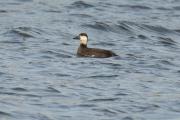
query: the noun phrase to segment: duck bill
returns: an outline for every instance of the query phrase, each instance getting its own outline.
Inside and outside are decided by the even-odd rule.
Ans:
[[[79,36],[77,36],[72,39],[79,39]]]

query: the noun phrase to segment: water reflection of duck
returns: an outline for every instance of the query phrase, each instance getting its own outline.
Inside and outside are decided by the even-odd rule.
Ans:
[[[88,48],[87,45],[88,39],[88,35],[85,33],[80,33],[79,36],[78,36],[73,39],[79,39],[80,41],[80,45],[78,49],[77,54],[79,56],[86,57],[90,57],[105,58],[114,56],[118,56],[116,54],[109,50],[100,49],[96,48]]]

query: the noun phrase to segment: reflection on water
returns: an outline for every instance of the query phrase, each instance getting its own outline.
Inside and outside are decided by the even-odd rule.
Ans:
[[[175,0],[169,0],[135,1],[123,0],[119,1],[115,0],[105,1],[99,0],[83,1],[71,0],[73,1],[45,0],[8,0],[0,2],[0,78],[1,82],[0,87],[0,119],[17,120],[21,119],[36,120],[57,120],[61,119],[66,120],[106,120],[108,119],[115,120],[119,119],[124,120],[179,120],[180,105],[179,101],[180,97],[180,83],[179,79],[180,75],[180,47],[179,43],[180,35],[180,26],[179,22],[180,16],[179,1]],[[71,38],[81,32],[87,32],[89,35],[89,46],[108,49],[113,51],[120,56],[116,57],[102,59],[92,58],[81,58],[76,56],[76,51],[80,42]]]

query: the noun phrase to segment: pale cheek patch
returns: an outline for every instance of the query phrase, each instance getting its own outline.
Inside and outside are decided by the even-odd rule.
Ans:
[[[87,43],[87,37],[85,36],[81,36],[80,39],[81,44],[82,44],[86,45]]]

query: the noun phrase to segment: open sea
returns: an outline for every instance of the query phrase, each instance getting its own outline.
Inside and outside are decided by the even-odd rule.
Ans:
[[[80,1],[76,0],[0,0],[0,120],[180,120],[180,0],[84,0]],[[85,58],[76,56],[77,49],[79,46],[79,40],[71,39],[83,31],[89,34],[89,47],[99,48],[111,50],[118,54],[118,57],[104,58]]]

